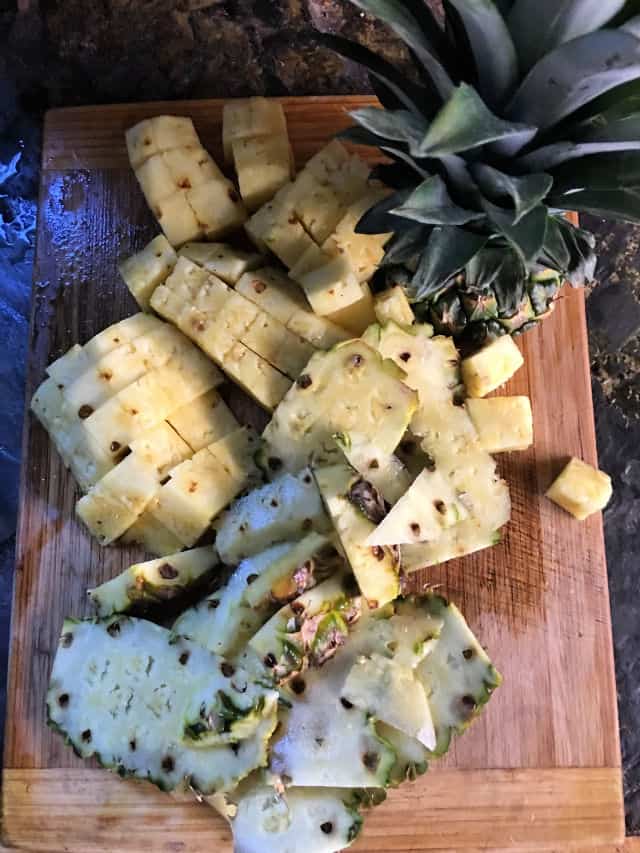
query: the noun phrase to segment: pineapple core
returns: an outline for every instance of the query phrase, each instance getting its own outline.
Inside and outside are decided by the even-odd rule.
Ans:
[[[612,486],[610,477],[605,473],[574,457],[569,462],[547,491],[546,496],[570,513],[579,520],[583,520],[592,514],[604,508],[610,500],[612,493]]]

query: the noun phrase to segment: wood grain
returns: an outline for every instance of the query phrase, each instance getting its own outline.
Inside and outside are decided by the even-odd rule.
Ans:
[[[452,561],[424,573],[422,580],[440,585],[460,606],[505,678],[484,715],[454,746],[437,771],[396,795],[374,815],[366,849],[427,849],[436,830],[457,850],[522,848],[544,842],[585,849],[589,814],[597,815],[592,843],[605,847],[620,844],[622,813],[620,761],[609,607],[601,516],[578,523],[542,495],[564,461],[572,454],[596,463],[583,293],[566,288],[552,317],[519,341],[527,360],[506,391],[529,394],[533,402],[536,443],[528,452],[503,455],[499,464],[511,487],[514,515],[501,545],[460,561]],[[62,616],[89,614],[85,589],[111,577],[141,555],[131,548],[98,548],[74,519],[75,488],[39,425],[28,415],[25,424],[5,761],[5,830],[14,843],[51,850],[50,824],[62,828],[62,817],[39,818],[30,800],[42,804],[44,779],[50,780],[53,801],[60,810],[71,790],[80,820],[67,820],[66,847],[71,850],[105,849],[96,825],[105,818],[98,805],[115,796],[127,801],[130,789],[78,760],[44,724],[44,696]],[[208,147],[219,152],[221,101],[69,109],[49,113],[46,119],[27,396],[43,378],[45,365],[76,341],[83,342],[106,325],[132,312],[135,307],[117,273],[117,260],[141,247],[156,231],[127,164],[122,132],[130,123],[162,111],[192,115]],[[355,98],[284,99],[295,155],[302,161],[348,121],[345,110],[372,101]],[[111,812],[103,830],[128,837],[136,818],[148,817],[145,849],[182,849],[183,839],[202,832],[195,810],[168,805],[161,820],[157,800],[144,792],[134,814]],[[559,809],[555,813],[534,801],[557,784]],[[404,833],[408,822],[420,841],[412,848]],[[442,784],[448,792],[435,806],[432,793]],[[534,804],[529,836],[515,831],[529,819]],[[471,802],[475,819],[468,820],[460,802]],[[606,814],[595,808],[594,801],[606,803]]]

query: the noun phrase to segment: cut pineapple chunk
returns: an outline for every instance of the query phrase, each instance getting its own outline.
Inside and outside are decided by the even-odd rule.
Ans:
[[[310,344],[302,340],[290,331],[281,323],[273,317],[264,312],[260,312],[250,327],[241,337],[241,341],[249,348],[287,376],[294,379],[298,376],[313,354],[315,350]]]
[[[172,197],[179,189],[176,184],[162,154],[157,154],[148,158],[136,171],[137,180],[150,208],[154,209],[165,199]]]
[[[286,120],[282,104],[278,101],[261,97],[254,97],[246,99],[236,99],[226,102],[223,109],[223,145],[225,162],[231,163],[233,158],[232,146],[234,142],[264,136],[287,137]]]
[[[188,243],[181,248],[178,254],[201,266],[209,272],[215,275],[229,285],[234,285],[247,271],[252,270],[259,266],[262,259],[260,255],[254,252],[247,252],[223,243]]]
[[[139,252],[123,261],[119,266],[119,271],[126,285],[142,310],[148,311],[150,298],[153,292],[170,274],[177,261],[177,257],[173,248],[164,235],[159,235]]]
[[[299,283],[303,276],[320,268],[323,267],[331,261],[332,257],[315,243],[309,246],[289,272],[290,278]]]
[[[290,217],[283,221],[277,222],[264,232],[261,238],[266,248],[272,252],[289,268],[294,267],[304,253],[315,246],[314,242],[302,225],[297,219]]]
[[[606,506],[612,495],[612,487],[611,478],[605,473],[578,459],[573,457],[546,492],[546,496],[579,520],[583,520],[592,514],[601,510]]]
[[[321,182],[310,170],[305,168],[298,176],[293,184],[289,198],[293,204],[294,212],[306,230],[317,244],[322,244],[331,235],[345,213],[344,195],[340,189],[328,183]]]
[[[174,412],[167,418],[168,422],[186,443],[196,452],[218,440],[239,427],[237,420],[216,390],[212,390],[194,400],[190,403]]]
[[[483,397],[509,380],[524,363],[524,359],[512,337],[508,335],[503,335],[473,355],[463,360],[462,365],[462,377],[470,397]]]
[[[125,136],[130,164],[135,171],[143,162],[151,156],[160,152],[154,138],[152,122],[148,119],[140,122],[127,130]]]
[[[164,152],[162,156],[177,189],[189,189],[194,188],[212,180],[225,181],[226,179],[209,153],[199,145],[195,146],[177,148]]]
[[[222,181],[215,179],[186,191],[186,199],[195,216],[202,233],[207,239],[216,238],[242,225],[247,218],[247,213],[233,184],[226,180]]]
[[[323,244],[323,249],[333,256],[340,255],[347,259],[359,282],[367,281],[374,274],[384,255],[384,247],[390,238],[392,234],[370,235],[356,233],[356,227],[359,221],[367,210],[388,195],[388,190],[375,189],[369,191],[352,204]]]
[[[280,188],[290,181],[291,175],[291,161],[289,141],[286,135],[254,137],[232,141],[233,158],[242,198],[248,209],[253,212],[273,197]]]
[[[160,557],[176,553],[183,547],[183,543],[153,516],[147,508],[131,527],[121,537],[120,541],[126,544],[135,544],[141,546],[147,553]]]
[[[48,366],[46,371],[49,376],[61,391],[69,385],[89,368],[91,361],[87,355],[85,349],[78,344],[75,344],[63,355]]]
[[[415,317],[407,298],[402,287],[395,286],[390,289],[378,294],[374,300],[374,309],[377,320],[383,325],[390,321],[400,326],[411,326],[415,321]]]
[[[286,377],[273,367],[265,360],[241,343],[234,343],[229,351],[225,354],[223,368],[229,375],[238,384],[263,407],[269,411],[273,411],[285,395],[291,386],[291,380]]]
[[[108,327],[96,335],[84,345],[83,349],[90,361],[96,360],[122,344],[130,341],[162,325],[162,321],[157,318],[145,313],[137,313]]]
[[[486,399],[467,399],[466,407],[476,429],[481,447],[491,453],[520,450],[524,450],[533,444],[533,421],[530,399],[525,396],[516,396],[512,397],[494,397]]]
[[[349,154],[345,147],[338,141],[334,139],[311,158],[305,166],[305,171],[309,171],[320,183],[332,186],[339,193],[345,209],[364,195],[368,191],[369,167],[361,158],[354,154]]]
[[[361,282],[360,288],[363,295],[359,300],[325,317],[328,320],[352,333],[356,336],[360,336],[371,324],[375,322],[374,300],[369,285],[365,282]]]
[[[292,184],[287,184],[278,191],[272,200],[264,205],[250,217],[244,226],[248,236],[261,252],[267,252],[269,248],[265,239],[275,226],[286,224],[290,218],[294,223],[296,220],[289,197]],[[301,254],[305,247],[298,253]]]
[[[187,200],[184,190],[173,194],[153,206],[152,210],[169,242],[174,246],[179,246],[186,242],[200,238],[204,232],[194,210]]]
[[[298,280],[304,291],[315,313],[322,316],[333,315],[337,312],[362,301],[364,294],[361,286],[353,272],[347,260],[340,256],[320,267],[300,276]]]
[[[138,169],[149,157],[172,149],[191,146],[199,146],[199,139],[191,119],[187,117],[169,116],[157,116],[149,120],[143,120],[128,130],[125,134],[130,163],[134,170]]]
[[[140,459],[156,468],[159,479],[164,478],[170,470],[184,460],[192,455],[192,449],[186,441],[166,422],[162,422],[148,433],[136,439],[130,443],[130,451]]]

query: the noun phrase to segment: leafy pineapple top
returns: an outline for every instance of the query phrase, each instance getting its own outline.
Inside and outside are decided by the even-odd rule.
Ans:
[[[353,0],[356,6],[386,22],[406,44],[417,69],[412,81],[388,62],[362,46],[328,34],[319,34],[320,41],[368,68],[372,85],[384,109],[364,108],[350,113],[357,124],[341,135],[350,141],[379,148],[392,162],[378,166],[377,173],[395,192],[365,213],[357,228],[362,233],[396,232],[386,253],[384,264],[413,262],[406,288],[413,301],[433,302],[457,282],[461,271],[484,284],[500,278],[497,296],[502,312],[518,311],[525,276],[505,267],[516,267],[530,275],[541,268],[551,268],[577,285],[594,274],[593,236],[563,219],[562,211],[575,210],[640,222],[640,2],[636,0],[444,0],[444,26],[421,0]]]

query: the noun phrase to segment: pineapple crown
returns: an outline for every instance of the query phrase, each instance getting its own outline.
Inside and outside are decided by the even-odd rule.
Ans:
[[[375,174],[395,191],[366,212],[356,227],[361,234],[394,232],[382,264],[409,264],[412,273],[404,285],[412,301],[430,303],[444,296],[464,270],[467,285],[480,291],[490,284],[503,312],[517,311],[529,277],[549,268],[576,285],[592,278],[595,268],[594,237],[569,223],[562,212],[571,210],[640,223],[640,0],[443,0],[443,22],[420,0],[352,0],[356,6],[387,24],[405,43],[416,67],[413,79],[362,45],[328,34],[317,34],[320,42],[366,67],[382,108],[366,107],[350,113],[356,124],[340,134],[349,142],[378,148],[390,161],[376,167]]]

